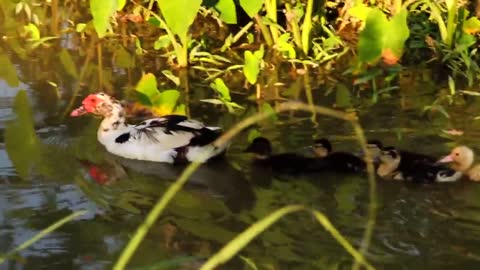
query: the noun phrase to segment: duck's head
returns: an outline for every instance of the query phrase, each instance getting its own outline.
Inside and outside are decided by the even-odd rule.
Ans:
[[[466,146],[456,146],[450,153],[450,154],[444,157],[437,162],[442,163],[452,163],[451,167],[457,171],[464,172],[465,172],[470,168],[473,163],[474,159],[474,154],[472,150],[468,147]]]
[[[384,147],[380,152],[379,158],[380,162],[386,164],[390,164],[396,162],[398,162],[400,159],[400,155],[397,149],[393,147]]]
[[[70,113],[70,116],[75,117],[90,113],[97,115],[104,116],[104,117],[109,116],[112,112],[114,103],[119,103],[115,99],[106,94],[102,92],[91,94],[82,100],[82,105]]]
[[[257,159],[265,159],[269,157],[271,155],[272,151],[272,147],[270,142],[267,138],[263,137],[256,137],[252,142],[244,151],[244,152],[253,153]]]
[[[332,150],[332,146],[328,139],[324,138],[314,140],[313,151],[316,157],[322,158],[327,156]]]
[[[368,140],[367,143],[367,150],[369,153],[371,158],[376,161],[377,160],[379,159],[382,153],[383,145],[379,140]]]

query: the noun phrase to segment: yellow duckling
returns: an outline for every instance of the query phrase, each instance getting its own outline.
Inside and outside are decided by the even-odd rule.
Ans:
[[[459,172],[463,173],[472,181],[480,181],[480,164],[473,166],[474,158],[474,154],[473,150],[466,146],[458,146],[453,149],[450,154],[446,156],[437,162],[444,163],[451,163],[451,168]]]

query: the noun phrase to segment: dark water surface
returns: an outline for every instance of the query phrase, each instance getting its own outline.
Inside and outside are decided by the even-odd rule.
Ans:
[[[66,74],[57,90],[32,74],[38,72],[19,65],[18,69],[23,82],[19,87],[12,87],[0,79],[0,126],[2,130],[0,156],[0,252],[7,253],[49,225],[74,211],[85,209],[89,212],[50,234],[2,265],[0,269],[110,269],[129,240],[152,206],[182,170],[178,167],[122,159],[108,154],[95,140],[99,120],[89,117],[78,119],[61,118],[70,100],[72,80]],[[171,203],[142,243],[129,266],[141,269],[156,265],[156,269],[197,269],[202,262],[250,224],[279,208],[291,204],[301,204],[313,207],[325,213],[336,227],[357,247],[360,242],[367,218],[368,196],[368,182],[365,176],[323,175],[270,178],[252,173],[249,166],[249,157],[242,152],[247,143],[247,131],[235,138],[227,156],[227,160],[203,166]],[[431,185],[406,185],[402,183],[377,181],[378,213],[373,240],[368,259],[379,269],[477,269],[480,265],[480,184],[465,182]],[[450,120],[438,113],[420,115],[421,110],[435,99],[436,87],[427,82],[403,86],[389,97],[382,97],[377,104],[371,105],[368,97],[362,97],[362,102],[354,102],[367,136],[404,148],[439,156],[447,153],[454,144],[465,143],[479,151],[480,124],[472,119],[480,113],[479,98],[456,97],[456,104],[448,108]],[[352,259],[309,214],[294,214],[284,218],[242,250],[241,255],[255,263],[259,269],[349,269]],[[276,152],[296,150],[308,145],[314,137],[326,136],[332,140],[336,149],[359,151],[350,124],[319,115],[313,122],[311,115],[303,113],[284,113],[275,123],[263,122],[257,127],[263,135],[273,140]],[[190,114],[210,125],[230,127],[245,116],[233,116],[220,108],[197,102],[200,97],[213,97],[206,83],[192,79]],[[336,102],[335,93],[326,96],[328,87],[318,82],[311,82],[312,96],[317,104],[331,106]],[[17,108],[13,106],[16,94],[25,88],[33,113],[33,119],[28,116],[28,106],[17,99]],[[256,112],[257,104],[241,96],[233,96],[249,111]],[[246,269],[241,258],[236,256],[224,269]],[[441,130],[455,128],[466,132],[463,136],[449,137]],[[277,87],[281,96],[297,81],[289,79],[283,81],[286,85]],[[125,78],[131,75],[117,70],[112,77]],[[87,91],[81,91],[74,104],[78,104]],[[300,91],[299,100],[307,100],[306,95]],[[117,81],[121,93],[121,84],[128,79]]]

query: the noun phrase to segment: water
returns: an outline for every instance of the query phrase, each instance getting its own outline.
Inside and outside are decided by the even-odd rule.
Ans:
[[[12,87],[0,79],[0,127],[2,131],[0,146],[0,252],[7,253],[49,225],[75,211],[86,209],[88,213],[53,232],[1,265],[0,269],[109,269],[155,202],[182,170],[169,165],[127,160],[110,155],[97,143],[95,135],[99,120],[88,117],[78,119],[62,118],[69,103],[74,84],[71,76],[54,70],[57,88],[45,82],[53,77],[42,77],[26,62],[19,61],[17,68],[23,83],[18,87]],[[322,211],[355,246],[359,245],[367,219],[368,197],[368,182],[364,176],[324,175],[271,178],[250,173],[249,156],[242,152],[247,143],[248,131],[235,138],[225,161],[203,166],[169,205],[166,211],[154,225],[131,262],[132,267],[155,266],[160,269],[197,269],[203,260],[214,253],[249,225],[279,208],[291,204],[302,204]],[[468,182],[433,185],[408,185],[396,182],[377,181],[378,211],[372,245],[367,258],[380,269],[477,269],[480,262],[480,185]],[[479,124],[472,119],[480,113],[479,99],[458,97],[449,109],[452,117],[448,119],[437,113],[421,115],[421,110],[435,99],[436,89],[424,86],[430,82],[421,81],[381,99],[373,106],[365,95],[356,106],[367,137],[380,139],[387,144],[439,156],[447,153],[452,146],[461,142],[476,148],[480,131]],[[305,213],[296,213],[286,217],[249,244],[240,254],[253,262],[261,269],[349,269],[352,259],[316,221],[312,216]],[[354,135],[348,123],[323,116],[312,117],[305,113],[285,113],[280,116],[276,123],[262,122],[257,127],[263,135],[273,140],[276,152],[297,150],[307,145],[316,137],[325,136],[333,140],[335,149],[357,151]],[[207,84],[192,77],[190,97],[189,113],[209,124],[230,127],[248,115],[230,115],[218,107],[196,102],[201,98],[213,97]],[[139,77],[140,69],[122,69],[112,72],[107,85],[131,88]],[[281,79],[286,85],[277,88],[281,95],[292,92],[301,100],[307,100],[300,77],[295,80],[282,74]],[[317,104],[331,106],[337,102],[335,94],[325,95],[330,86],[312,83],[312,93]],[[20,89],[26,89],[28,99],[33,106],[33,119],[27,116],[25,103],[14,110],[14,100]],[[250,112],[257,110],[257,105],[240,94],[233,97]],[[223,269],[245,269],[242,258],[236,257]],[[442,130],[451,128],[462,130],[466,133],[457,138],[445,134]],[[94,88],[97,83],[93,78],[88,88]],[[7,144],[8,128],[13,139]],[[17,120],[7,128],[5,124],[12,119]],[[83,87],[79,95],[86,95]]]

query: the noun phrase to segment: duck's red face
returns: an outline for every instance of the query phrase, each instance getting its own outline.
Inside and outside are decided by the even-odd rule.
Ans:
[[[91,94],[86,97],[82,102],[82,106],[79,107],[71,112],[70,116],[75,117],[85,114],[90,113],[96,113],[103,103],[107,100],[108,96],[106,94],[100,93],[96,93],[98,94]]]

